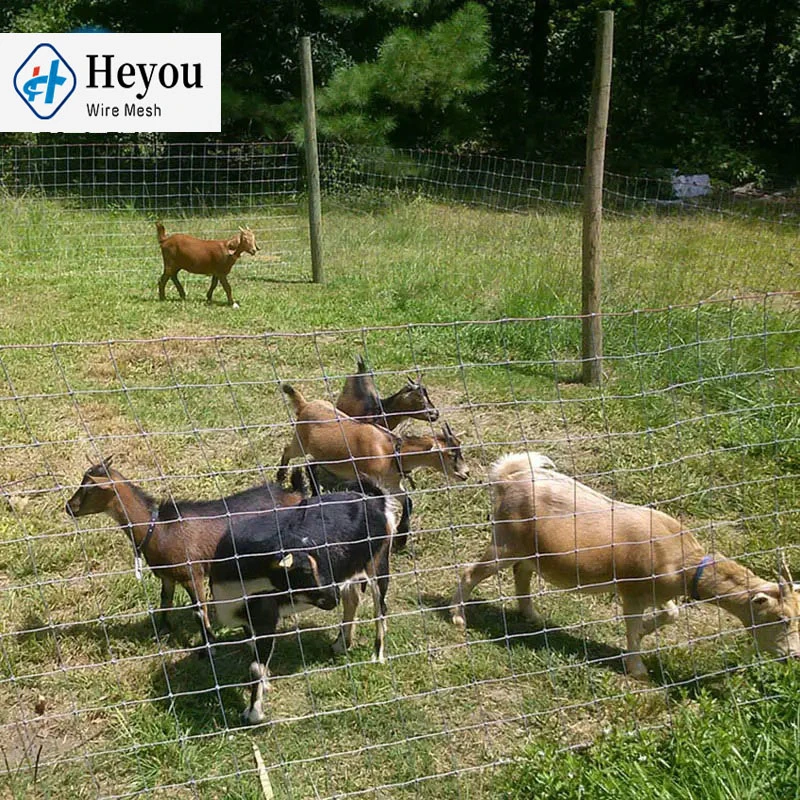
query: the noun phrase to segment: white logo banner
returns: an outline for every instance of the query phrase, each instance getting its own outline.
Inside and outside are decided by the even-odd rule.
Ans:
[[[0,39],[0,132],[219,132],[221,128],[220,104],[221,86],[221,34],[125,34],[121,33],[13,34],[3,33]]]

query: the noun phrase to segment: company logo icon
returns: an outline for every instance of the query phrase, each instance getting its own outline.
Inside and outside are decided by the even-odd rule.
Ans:
[[[31,53],[14,74],[14,86],[16,91],[34,114],[39,118],[44,120],[51,119],[61,108],[74,91],[77,81],[74,71],[56,49],[51,44],[40,44]]]

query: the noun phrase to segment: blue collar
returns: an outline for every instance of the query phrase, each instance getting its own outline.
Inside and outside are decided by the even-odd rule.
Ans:
[[[699,582],[706,567],[712,564],[714,560],[713,556],[707,553],[701,560],[695,569],[695,572],[691,584],[690,596],[692,600],[698,601],[701,600],[698,591]]]

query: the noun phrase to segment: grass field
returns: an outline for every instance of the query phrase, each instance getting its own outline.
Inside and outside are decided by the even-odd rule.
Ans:
[[[282,218],[279,238],[272,215],[165,220],[169,231],[231,230],[250,223],[264,250],[236,266],[231,282],[241,309],[205,305],[206,278],[185,277],[188,300],[156,300],[160,262],[152,220],[128,210],[80,212],[53,201],[0,199],[0,311],[4,345],[0,352],[0,587],[0,797],[262,797],[251,749],[258,743],[278,799],[350,795],[463,797],[616,796],[580,794],[619,753],[617,788],[637,778],[623,766],[640,764],[673,729],[679,746],[698,717],[740,747],[727,713],[758,731],[776,708],[797,705],[798,667],[763,663],[731,620],[708,608],[689,608],[674,629],[646,641],[652,683],[632,682],[621,671],[624,625],[611,598],[543,590],[537,604],[549,623],[536,632],[515,611],[508,575],[479,587],[466,634],[451,627],[443,610],[462,564],[480,554],[489,533],[486,467],[502,452],[537,448],[598,489],[677,514],[706,542],[769,577],[780,546],[798,574],[800,314],[795,296],[725,300],[736,295],[800,287],[796,227],[731,218],[657,214],[607,218],[605,248],[605,382],[597,389],[573,382],[579,371],[580,226],[573,211],[508,214],[415,200],[325,208],[326,286],[309,283],[303,219]],[[420,371],[441,414],[462,437],[473,480],[448,487],[440,475],[418,475],[412,546],[393,560],[387,667],[370,664],[372,625],[365,609],[354,649],[347,657],[330,655],[338,615],[314,612],[285,625],[272,662],[275,678],[265,726],[239,729],[248,653],[231,632],[209,663],[192,652],[198,636],[189,610],[175,611],[171,638],[157,642],[151,612],[158,604],[157,579],[135,580],[129,543],[105,516],[69,521],[62,508],[92,456],[113,454],[119,470],[158,496],[213,497],[271,476],[292,428],[277,382],[291,380],[309,396],[335,396],[358,351],[365,352],[386,394]],[[589,744],[594,760],[565,761],[561,748]],[[784,718],[775,747],[790,747],[792,719]],[[702,796],[664,790],[652,773],[653,797]],[[564,786],[564,794],[536,794],[544,786]]]

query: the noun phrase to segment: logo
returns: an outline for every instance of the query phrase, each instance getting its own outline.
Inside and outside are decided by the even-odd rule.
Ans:
[[[24,61],[14,75],[14,86],[17,93],[37,117],[44,120],[50,119],[57,113],[74,91],[77,81],[74,71],[55,48],[49,44],[39,44]]]

